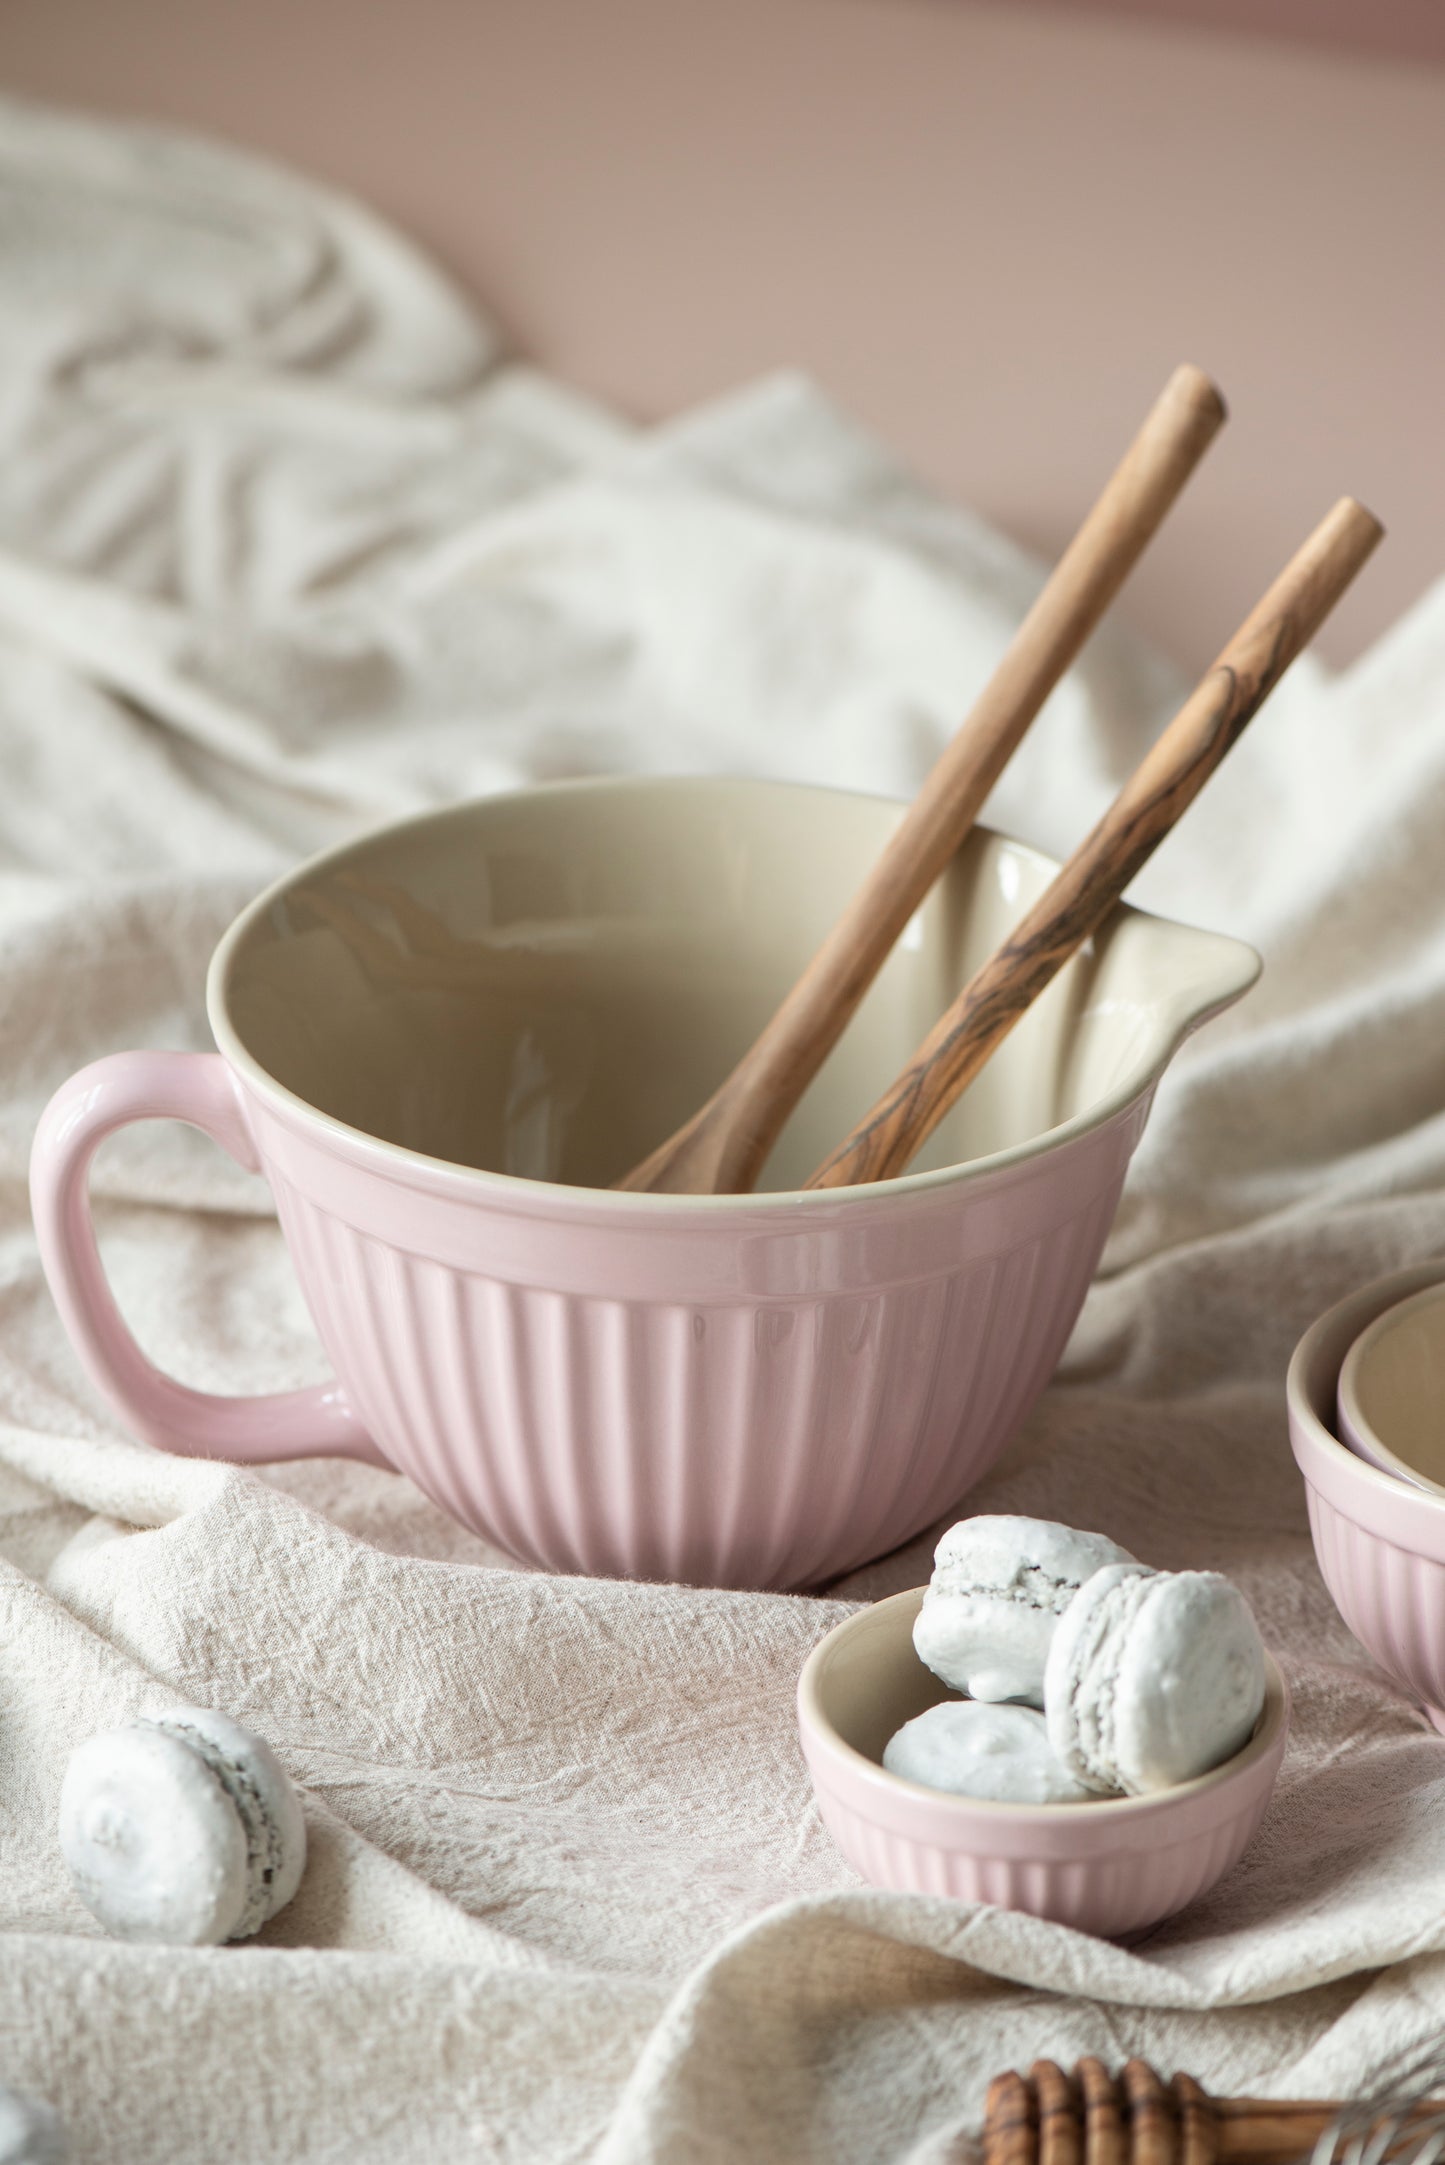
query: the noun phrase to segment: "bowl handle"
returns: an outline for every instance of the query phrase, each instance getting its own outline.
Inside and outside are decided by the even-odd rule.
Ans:
[[[74,1075],[53,1097],[42,1116],[31,1154],[31,1201],[43,1267],[66,1330],[89,1378],[136,1432],[157,1448],[184,1455],[261,1463],[325,1454],[388,1464],[335,1382],[271,1395],[231,1397],[194,1390],[163,1374],[143,1354],[119,1313],[101,1264],[89,1203],[87,1174],[102,1139],[131,1121],[172,1117],[201,1129],[247,1170],[261,1171],[237,1087],[219,1055],[170,1052],[127,1052],[104,1058]]]

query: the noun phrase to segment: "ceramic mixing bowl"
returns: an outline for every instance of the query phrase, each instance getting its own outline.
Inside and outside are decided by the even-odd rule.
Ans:
[[[609,1191],[609,1185],[707,1098],[787,990],[902,814],[890,801],[773,782],[631,779],[539,787],[410,820],[327,854],[280,880],[239,918],[215,953],[207,1000],[219,1054],[115,1055],[71,1079],[43,1117],[31,1186],[42,1253],[59,1308],[89,1373],[134,1429],[162,1448],[258,1461],[329,1452],[371,1458],[404,1471],[439,1504],[519,1558],[555,1569],[773,1588],[811,1585],[906,1541],[989,1467],[1056,1363],[1094,1270],[1157,1079],[1184,1035],[1253,982],[1258,958],[1236,942],[1120,909],[1013,1032],[906,1177],[865,1187],[802,1193],[798,1185],[888,1084],[970,972],[1044,887],[1055,867],[1020,844],[979,829],[916,917],[782,1137],[757,1195],[708,1197]],[[275,1398],[219,1400],[157,1374],[128,1335],[102,1277],[86,1202],[86,1169],[101,1138],[126,1122],[160,1115],[194,1122],[269,1181],[286,1241],[337,1381]]]
[[[1368,1325],[1348,1350],[1339,1377],[1337,1405],[1339,1438],[1362,1458],[1411,1484],[1445,1496],[1445,1286],[1431,1285],[1387,1310]]]
[[[849,1616],[812,1651],[797,1688],[800,1736],[823,1820],[846,1858],[863,1877],[878,1886],[1023,1910],[1103,1937],[1136,1936],[1197,1898],[1238,1861],[1263,1819],[1284,1752],[1289,1720],[1289,1693],[1277,1665],[1267,1656],[1267,1697],[1253,1736],[1240,1753],[1201,1778],[1152,1795],[1055,1806],[1002,1804],[944,1794],[889,1773],[880,1762],[891,1734],[931,1705],[957,1697],[918,1660],[911,1631],[926,1589],[917,1587]]]
[[[1410,1484],[1366,1462],[1337,1437],[1333,1429],[1340,1375],[1348,1350],[1375,1319],[1419,1292],[1445,1282],[1445,1262],[1438,1261],[1383,1277],[1332,1308],[1310,1328],[1295,1351],[1288,1373],[1287,1392],[1292,1450],[1306,1482],[1311,1531],[1320,1571],[1345,1623],[1390,1677],[1421,1704],[1435,1727],[1445,1733],[1445,1498]]]

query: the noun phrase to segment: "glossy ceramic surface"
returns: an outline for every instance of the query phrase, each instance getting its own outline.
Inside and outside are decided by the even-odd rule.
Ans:
[[[932,1705],[955,1696],[917,1659],[910,1634],[925,1591],[918,1587],[850,1616],[813,1650],[797,1689],[800,1735],[823,1819],[849,1863],[873,1885],[1022,1910],[1104,1937],[1134,1936],[1195,1900],[1237,1862],[1260,1825],[1282,1760],[1289,1723],[1289,1697],[1282,1675],[1268,1656],[1267,1702],[1252,1739],[1239,1754],[1202,1778],[1155,1795],[1070,1805],[1009,1805],[945,1795],[886,1772],[880,1760],[893,1731]]]
[[[467,805],[388,829],[300,868],[247,909],[216,952],[208,1000],[220,1055],[125,1054],[97,1064],[57,1094],[37,1136],[32,1183],[40,1245],[58,1304],[91,1375],[138,1431],[163,1448],[261,1460],[331,1450],[395,1465],[462,1520],[523,1559],[558,1569],[764,1587],[813,1584],[904,1541],[955,1500],[992,1461],[1050,1373],[1084,1298],[1157,1077],[1187,1031],[1248,988],[1258,960],[1240,944],[1121,909],[1014,1032],[906,1178],[869,1187],[800,1194],[795,1187],[895,1074],[959,984],[1049,880],[1049,860],[980,829],[914,921],[780,1141],[758,1195],[702,1198],[609,1192],[606,1186],[706,1097],[790,984],[901,813],[887,801],[773,783],[636,780],[557,785]],[[127,1120],[162,1115],[192,1120],[265,1175],[337,1385],[266,1400],[215,1400],[159,1376],[130,1341],[101,1276],[84,1194],[89,1161],[102,1136]]]
[[[1340,1374],[1337,1405],[1339,1438],[1369,1462],[1417,1486],[1445,1496],[1445,1286],[1431,1286],[1387,1311],[1363,1331],[1347,1352]]]
[[[1302,1338],[1289,1367],[1287,1391],[1292,1450],[1306,1482],[1312,1537],[1321,1572],[1345,1623],[1392,1679],[1423,1705],[1436,1727],[1445,1730],[1445,1497],[1417,1488],[1366,1462],[1337,1438],[1332,1429],[1341,1369],[1351,1345],[1376,1318],[1426,1288],[1445,1283],[1445,1260],[1398,1272],[1371,1284],[1325,1313]]]

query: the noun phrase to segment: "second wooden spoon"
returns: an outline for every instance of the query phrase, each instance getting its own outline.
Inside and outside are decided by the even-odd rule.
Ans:
[[[841,1034],[900,934],[972,826],[984,801],[1044,700],[1093,630],[1225,418],[1226,408],[1217,387],[1198,368],[1178,367],[1043,589],[964,724],[945,749],[869,874],[785,1000],[737,1066],[696,1114],[616,1185],[620,1189],[707,1193],[751,1190],[784,1124]]]
[[[1104,922],[1126,887],[1209,778],[1280,678],[1321,625],[1384,535],[1378,520],[1351,498],[1342,498],[1290,561],[1120,791],[1116,799],[1005,942],[972,976],[901,1075],[805,1185],[812,1190],[888,1179],[900,1175],[998,1045],[1063,965]]]

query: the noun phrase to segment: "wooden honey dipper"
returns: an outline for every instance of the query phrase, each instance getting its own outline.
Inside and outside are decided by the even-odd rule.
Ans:
[[[1442,2127],[1442,2103],[1417,2096],[1397,2111],[1333,2102],[1211,2097],[1191,2075],[1177,2074],[1167,2084],[1143,2059],[1131,2059],[1115,2079],[1097,2058],[1085,2058],[1068,2074],[1051,2061],[1037,2061],[1025,2077],[1011,2070],[994,2078],[986,2097],[982,2165],[1286,2165],[1305,2156],[1331,2128],[1348,2119],[1355,2133],[1386,2135],[1378,2160],[1393,2158],[1432,2123]]]

